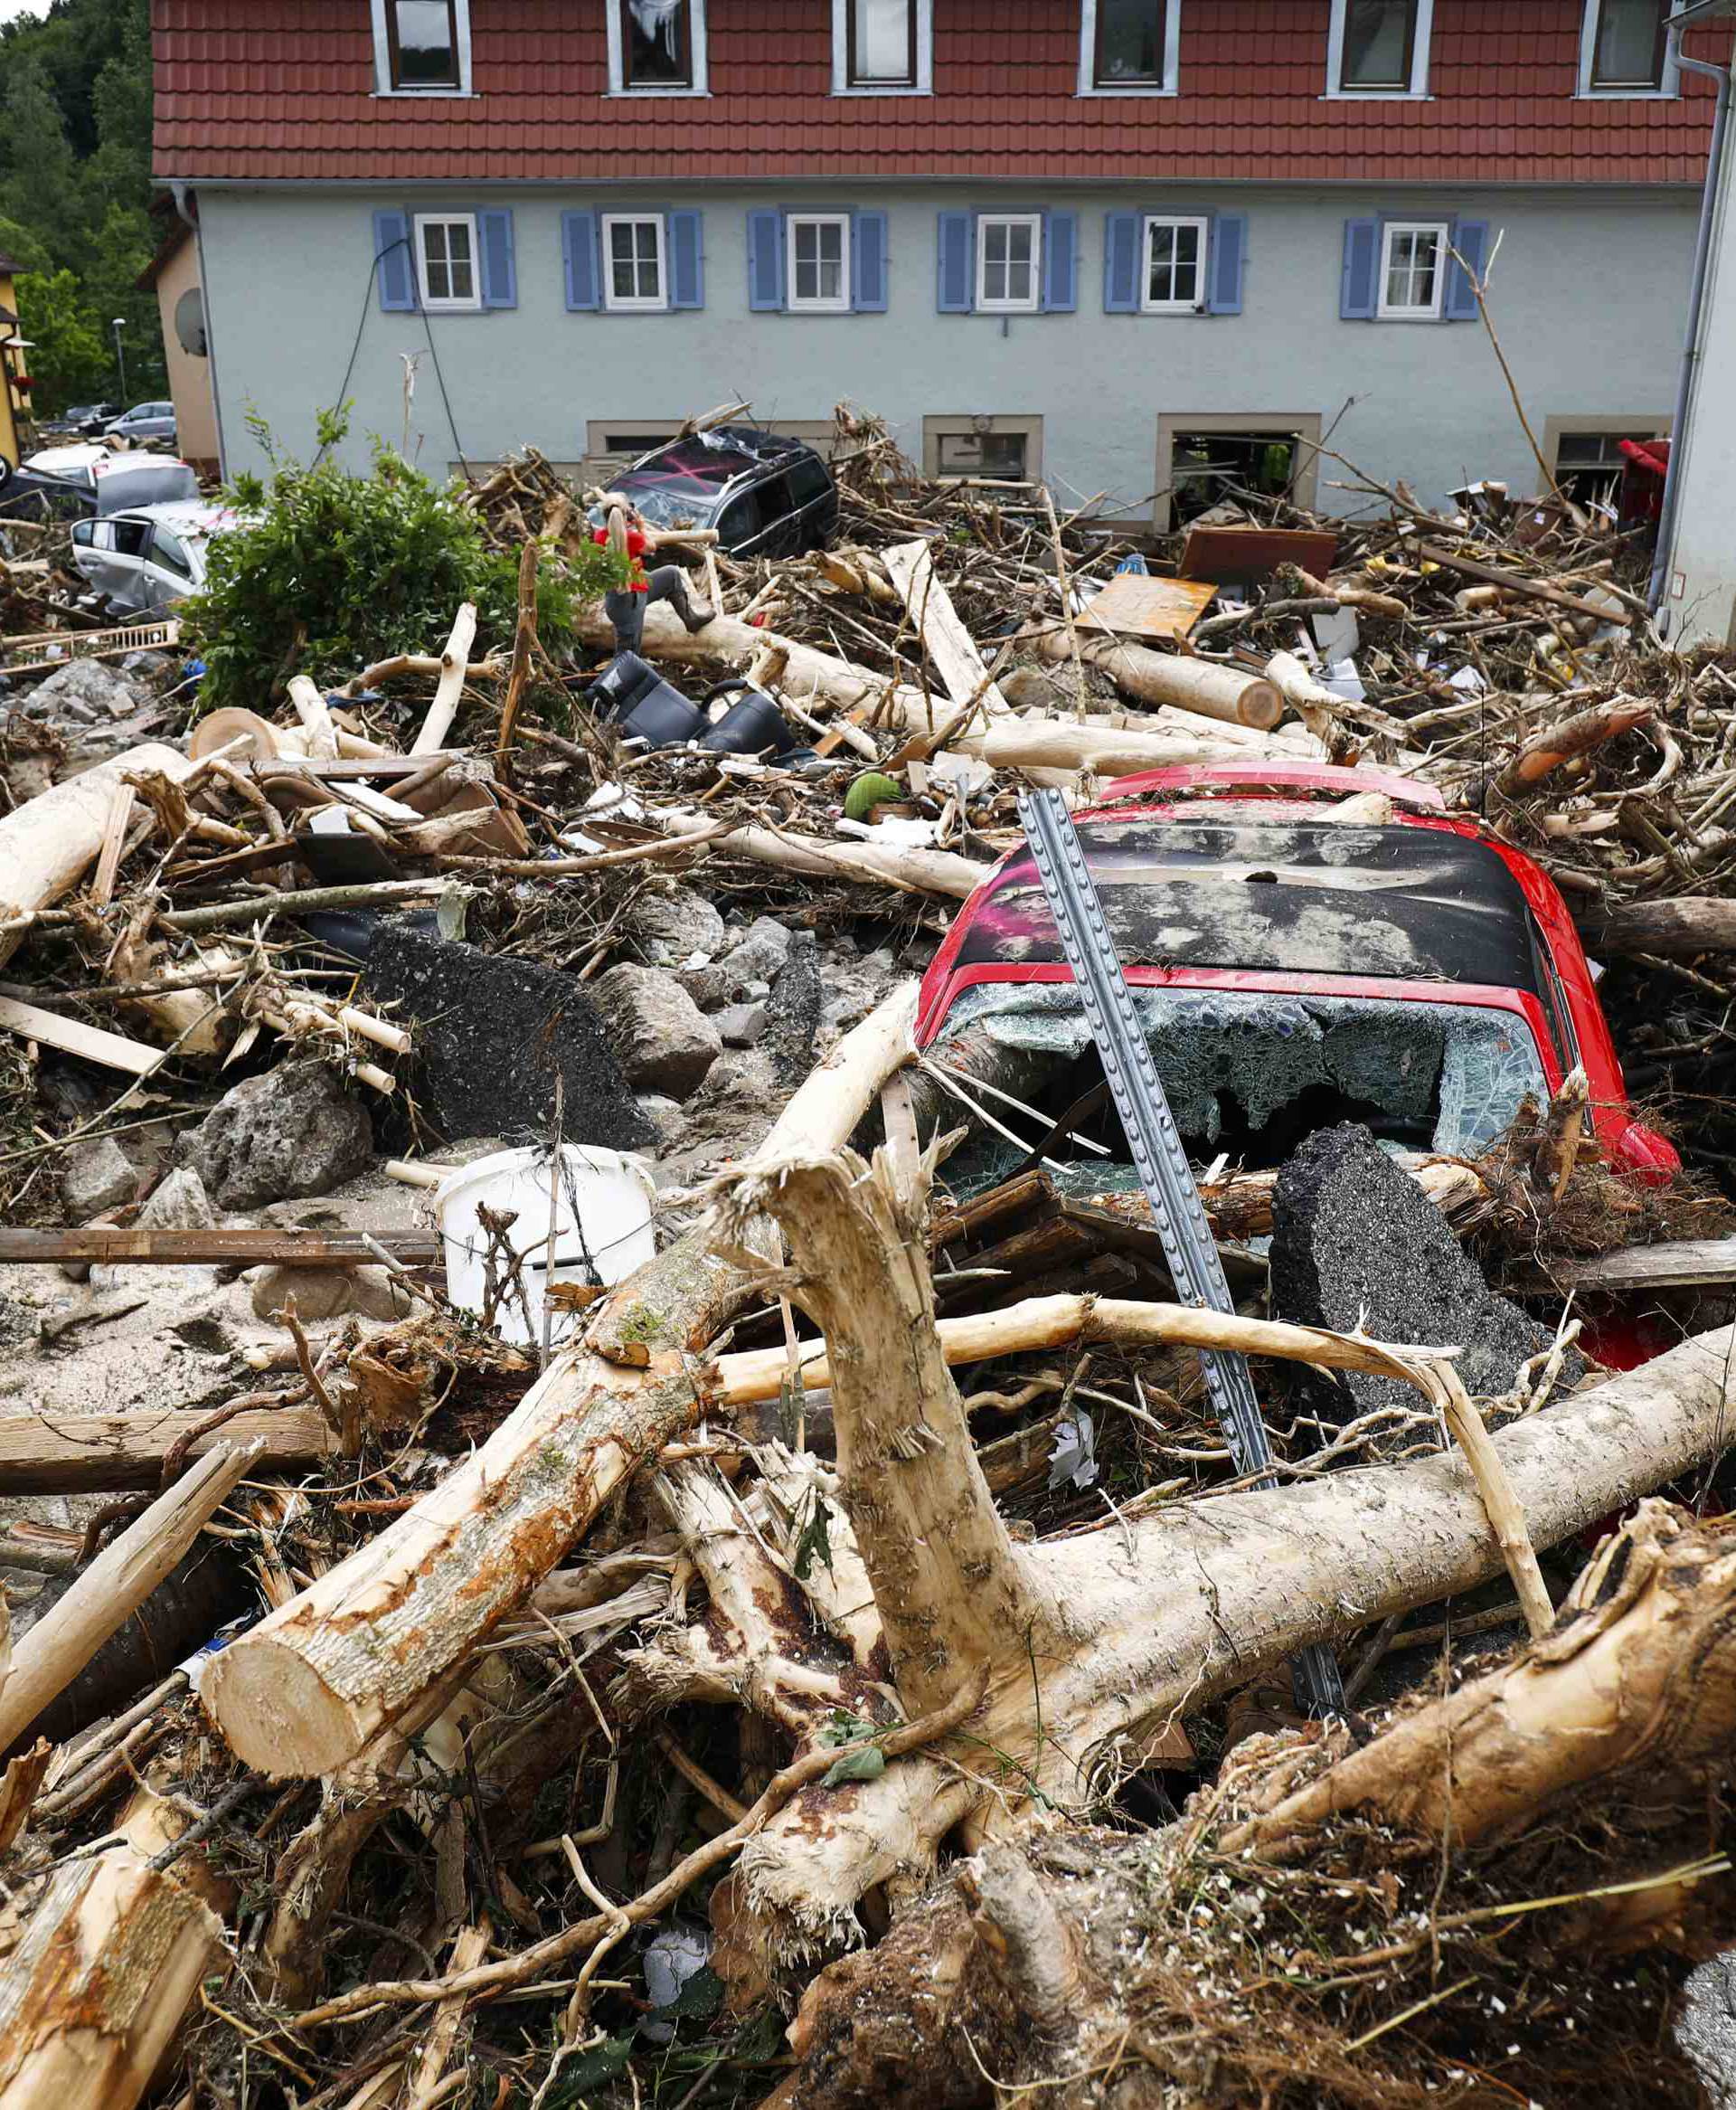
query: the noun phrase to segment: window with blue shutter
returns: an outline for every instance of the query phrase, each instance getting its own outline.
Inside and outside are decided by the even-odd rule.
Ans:
[[[888,306],[888,218],[884,211],[860,211],[853,215],[852,272],[852,305],[855,313],[886,312]]]
[[[382,210],[373,213],[373,233],[376,277],[381,308],[387,311],[412,311],[417,308],[416,281],[410,242],[410,216],[407,211]]]
[[[1340,315],[1342,319],[1373,319],[1377,312],[1382,239],[1381,223],[1376,220],[1347,220],[1344,224],[1341,289]]]
[[[703,307],[703,234],[702,215],[698,210],[672,210],[667,216],[667,245],[669,260],[669,307],[674,310],[695,310]]]
[[[1247,241],[1247,215],[1222,213],[1216,215],[1211,240],[1207,308],[1212,315],[1239,315],[1242,308],[1242,286]]]
[[[974,217],[970,213],[941,212],[938,217],[937,270],[937,310],[943,313],[970,313],[974,306],[975,244]]]
[[[1139,282],[1143,232],[1142,216],[1137,213],[1111,212],[1106,215],[1104,247],[1104,310],[1109,313],[1138,313],[1141,305]]]
[[[747,245],[750,310],[763,312],[782,310],[785,302],[784,272],[784,215],[777,209],[761,209],[748,213]]]
[[[600,306],[598,215],[593,212],[569,211],[561,214],[562,244],[566,290],[566,306],[569,311],[593,311]]]
[[[1042,305],[1043,312],[1073,312],[1077,307],[1078,221],[1075,213],[1047,212],[1043,215]]]
[[[1480,280],[1487,266],[1489,227],[1487,222],[1460,221],[1454,224],[1450,245],[1464,263],[1449,258],[1442,317],[1447,321],[1477,320],[1479,311],[1473,279]]]
[[[510,210],[492,209],[477,213],[478,242],[481,263],[481,297],[484,308],[508,309],[517,307],[514,245],[513,215]]]

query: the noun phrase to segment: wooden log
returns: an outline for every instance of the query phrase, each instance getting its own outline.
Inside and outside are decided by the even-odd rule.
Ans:
[[[467,654],[476,631],[477,617],[476,606],[467,602],[461,605],[440,658],[440,673],[433,700],[410,752],[424,756],[441,749],[458,710],[468,667]]]
[[[181,1560],[207,1520],[260,1454],[262,1443],[219,1446],[200,1461],[96,1558],[51,1611],[28,1632],[14,1650],[11,1672],[0,1692],[0,1751],[8,1750],[24,1728],[58,1695]]]
[[[145,2093],[203,1979],[222,1963],[222,1925],[212,1909],[167,1871],[156,1871],[132,1846],[121,1844],[57,1869],[0,1977],[0,2110],[131,2110]]]
[[[288,685],[288,695],[307,738],[308,755],[314,759],[335,761],[340,758],[336,730],[324,696],[317,686],[306,675],[292,675]]]
[[[203,1411],[137,1412],[48,1418],[33,1415],[0,1416],[0,1493],[8,1498],[27,1494],[120,1491],[155,1489],[161,1481],[165,1457],[185,1442],[189,1457],[199,1458],[220,1446],[259,1443],[258,1464],[264,1470],[297,1470],[330,1455],[335,1442],[323,1415],[313,1405],[251,1407],[201,1435],[215,1416]],[[6,1545],[0,1539],[0,1566],[6,1565]]]
[[[442,1257],[444,1247],[438,1234],[382,1230],[372,1244],[359,1233],[241,1228],[162,1229],[94,1225],[68,1230],[0,1226],[0,1264],[79,1261],[116,1264],[204,1265],[242,1268],[260,1264],[281,1264],[297,1267],[351,1267],[375,1263],[377,1243],[404,1265],[431,1266]]]
[[[1495,789],[1508,796],[1525,790],[1565,762],[1649,720],[1655,705],[1646,698],[1618,697],[1599,704],[1532,733],[1495,778]]]
[[[1588,1257],[1568,1255],[1527,1263],[1505,1272],[1506,1283],[1526,1292],[1630,1293],[1680,1287],[1716,1288],[1736,1283],[1736,1236],[1712,1239],[1668,1242],[1655,1245],[1628,1248]]]
[[[129,774],[156,771],[179,782],[196,766],[167,745],[153,743],[140,745],[55,786],[0,818],[0,964],[11,956],[23,932],[3,927],[49,905],[70,890],[101,849],[115,793]]]
[[[1285,700],[1277,686],[1265,677],[1119,640],[1111,633],[1093,630],[1089,608],[1077,625],[1080,658],[1109,672],[1124,693],[1146,703],[1169,705],[1208,718],[1222,719],[1267,732],[1276,726],[1285,712]],[[1065,632],[1049,629],[1032,640],[1038,655],[1052,661],[1071,661],[1072,653]]]
[[[882,550],[880,560],[916,626],[917,633],[953,702],[964,708],[978,707],[985,718],[1011,715],[1011,708],[982,659],[975,641],[958,616],[947,590],[935,574],[929,542],[919,539]]]
[[[1628,902],[1601,913],[1583,911],[1575,918],[1589,946],[1602,953],[1654,954],[1667,958],[1690,958],[1703,953],[1736,951],[1736,899],[1718,896],[1679,896],[1642,902]]]
[[[82,1021],[6,998],[0,998],[0,1028],[92,1062],[143,1078],[153,1071],[165,1059],[165,1050],[87,1025]]]
[[[1494,567],[1459,555],[1433,544],[1420,542],[1409,545],[1411,554],[1419,558],[1481,582],[1504,588],[1514,594],[1593,618],[1599,622],[1628,626],[1634,619],[1625,609],[1591,601],[1513,570]]]
[[[285,893],[269,893],[191,909],[165,912],[157,920],[162,926],[184,933],[229,928],[243,928],[281,914],[297,915],[429,897],[445,893],[453,882],[437,877],[366,882]],[[266,845],[267,853],[277,850],[277,845]]]
[[[853,879],[871,884],[890,884],[963,901],[994,869],[989,865],[941,850],[882,846],[856,839],[833,844],[808,837],[781,835],[770,829],[745,827],[719,835],[715,822],[698,813],[655,815],[670,833],[706,838],[707,850],[733,852],[775,868],[830,879]]]

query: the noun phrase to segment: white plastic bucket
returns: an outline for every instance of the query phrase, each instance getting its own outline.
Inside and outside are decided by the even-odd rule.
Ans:
[[[495,1266],[503,1287],[493,1321],[503,1339],[526,1346],[541,1342],[547,1279],[612,1284],[651,1258],[656,1249],[651,1213],[656,1190],[646,1160],[632,1154],[569,1144],[563,1147],[559,1178],[547,1150],[522,1149],[490,1154],[446,1176],[432,1197],[444,1243],[448,1296],[459,1307],[481,1313],[487,1302],[489,1236],[480,1223],[480,1208],[515,1216],[508,1236],[520,1265],[523,1296],[511,1285],[509,1267]],[[582,1313],[556,1309],[550,1339],[558,1343],[576,1329]],[[555,1188],[553,1257],[550,1259],[551,1187]]]

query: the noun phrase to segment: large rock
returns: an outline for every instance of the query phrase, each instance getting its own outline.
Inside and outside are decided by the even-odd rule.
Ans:
[[[655,1136],[614,1054],[590,993],[571,975],[534,963],[496,956],[389,922],[375,932],[367,960],[367,982],[375,998],[394,1007],[413,1033],[420,1098],[430,1120],[446,1137],[546,1135],[552,1121],[555,1076],[563,1078],[563,1133],[569,1141],[629,1150],[650,1146]]]
[[[793,933],[772,917],[760,917],[721,959],[705,966],[683,971],[679,979],[703,1009],[750,1000],[757,985],[771,985],[788,961]]]
[[[184,1231],[215,1228],[218,1218],[200,1172],[190,1165],[175,1169],[158,1184],[139,1212],[137,1221],[138,1228]]]
[[[1736,2110],[1736,1951],[1727,1951],[1695,1967],[1683,1983],[1675,2027],[1675,2039],[1694,2067],[1714,2110]]]
[[[698,1088],[723,1048],[718,1032],[675,976],[663,970],[622,963],[603,973],[592,985],[612,1047],[629,1081],[640,1092],[661,1093],[683,1102]]]
[[[69,1221],[80,1224],[130,1199],[139,1185],[139,1174],[113,1137],[89,1138],[71,1146],[63,1155],[61,1171],[61,1193]]]
[[[222,1208],[244,1210],[288,1197],[325,1194],[360,1169],[373,1157],[373,1133],[365,1107],[334,1069],[319,1062],[295,1061],[236,1085],[183,1142],[182,1154]]]
[[[648,962],[678,968],[696,952],[716,957],[728,943],[724,919],[712,903],[693,890],[679,885],[648,889],[635,901],[625,923],[628,933],[641,947]]]
[[[1552,1343],[1553,1332],[1490,1290],[1439,1211],[1411,1178],[1378,1147],[1366,1127],[1347,1123],[1312,1134],[1280,1171],[1274,1193],[1270,1276],[1275,1317],[1349,1331],[1360,1325],[1374,1339],[1390,1343],[1461,1347],[1458,1373],[1472,1395],[1498,1396],[1512,1389],[1523,1364]],[[1379,1408],[1416,1405],[1415,1389],[1400,1379],[1308,1372],[1300,1381],[1306,1396],[1326,1417],[1343,1421]],[[1583,1371],[1579,1358],[1570,1356],[1562,1375],[1570,1384]]]

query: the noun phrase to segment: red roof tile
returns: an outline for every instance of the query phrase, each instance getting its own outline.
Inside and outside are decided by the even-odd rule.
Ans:
[[[1324,101],[1328,0],[1184,0],[1178,98],[1077,97],[1078,0],[935,0],[934,95],[921,99],[864,101],[830,97],[830,0],[709,0],[710,97],[690,100],[608,98],[603,6],[568,0],[471,0],[475,100],[375,99],[367,0],[152,0],[156,74],[155,164],[160,176],[200,180],[638,182],[878,177],[889,180],[1194,181],[1698,184],[1703,174],[1712,98],[1704,80],[1685,78],[1681,100],[1582,99],[1576,93],[1581,0],[1435,0],[1430,101]],[[1694,33],[1706,56],[1727,56],[1728,24]]]

